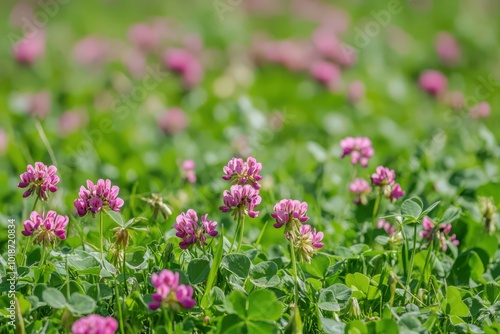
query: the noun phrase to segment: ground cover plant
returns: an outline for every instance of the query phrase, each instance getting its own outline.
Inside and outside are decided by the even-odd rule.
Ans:
[[[498,104],[500,83],[498,3],[494,1],[392,1],[386,2],[269,1],[147,2],[89,0],[85,2],[55,0],[2,3],[0,77],[0,228],[0,316],[0,333],[71,333],[75,334],[188,333],[500,333],[499,171],[500,161]]]

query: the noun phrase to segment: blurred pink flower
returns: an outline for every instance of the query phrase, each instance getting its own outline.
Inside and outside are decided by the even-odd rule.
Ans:
[[[17,62],[21,64],[28,65],[32,64],[41,58],[42,58],[45,53],[45,32],[40,29],[32,33],[31,36],[24,36],[21,40],[14,44],[12,51],[14,57]]]
[[[183,131],[187,128],[188,124],[188,119],[185,113],[181,109],[177,108],[172,108],[162,113],[158,120],[158,124],[161,129],[164,133],[168,135],[172,135]]]
[[[351,163],[354,165],[360,163],[362,167],[367,167],[369,158],[371,158],[374,154],[374,150],[371,143],[370,139],[366,137],[346,137],[339,143],[343,151],[341,158],[351,155]]]
[[[186,50],[182,49],[171,49],[164,53],[163,60],[164,63],[167,68],[178,74],[182,77],[185,88],[191,89],[199,85],[203,77],[203,69],[201,64],[198,59]]]
[[[349,84],[347,91],[347,93],[348,101],[352,104],[353,104],[363,99],[365,95],[365,87],[362,81],[354,81]]]
[[[71,329],[73,334],[114,334],[118,328],[118,322],[112,317],[105,317],[96,314],[92,314],[84,317],[74,322]]]
[[[217,236],[218,232],[215,230],[218,223],[207,219],[207,214],[203,215],[200,220],[200,224],[198,226],[198,216],[195,210],[189,209],[185,214],[184,212],[177,216],[174,227],[177,231],[176,236],[182,239],[179,245],[181,249],[186,249],[193,244],[195,244],[201,247],[206,245],[206,235],[213,237]]]
[[[145,55],[141,52],[137,50],[133,49],[129,49],[124,52],[122,57],[122,61],[129,71],[134,77],[139,78],[144,76],[146,72],[146,67],[147,61]]]
[[[150,51],[154,49],[159,45],[160,39],[157,29],[154,27],[145,23],[139,23],[131,26],[128,31],[128,39],[134,44],[136,48],[142,51]]]
[[[448,247],[448,241],[456,246],[458,246],[460,242],[456,239],[456,235],[454,234],[448,237],[450,233],[452,228],[452,224],[442,224],[438,226],[434,226],[434,224],[427,216],[423,218],[423,226],[424,230],[420,232],[420,235],[429,243],[433,241],[435,236],[442,250],[442,251],[446,251]]]
[[[445,92],[447,87],[447,80],[445,76],[441,72],[434,70],[426,70],[420,75],[419,82],[420,88],[429,94],[435,97]]]
[[[30,115],[44,119],[49,115],[51,107],[51,93],[47,90],[29,95],[28,100],[29,98],[28,112]]]
[[[87,125],[88,121],[88,116],[86,110],[82,109],[76,109],[74,110],[70,110],[63,112],[59,118],[59,132],[64,135],[67,135],[76,131],[79,129],[83,128]]]
[[[394,171],[382,166],[378,166],[376,169],[376,173],[372,174],[371,178],[373,185],[377,186],[381,186],[392,185],[394,182],[396,175]]]
[[[405,192],[401,188],[399,184],[395,182],[396,175],[394,171],[382,166],[378,166],[376,169],[376,173],[373,173],[371,177],[372,184],[375,186],[380,187],[381,194],[383,194],[388,200],[394,201],[405,195]]]
[[[73,56],[76,62],[81,65],[92,67],[100,65],[107,60],[108,48],[108,42],[104,39],[99,37],[93,36],[87,36],[79,41],[73,48]]]
[[[366,195],[370,193],[372,190],[368,182],[365,180],[361,178],[357,178],[352,182],[350,183],[349,188],[350,192],[356,195],[354,199],[354,203],[358,205],[360,204],[365,205],[367,204],[367,199]]]
[[[424,239],[428,241],[432,240],[432,238],[434,234],[434,224],[426,215],[423,219],[423,226],[424,230],[420,232],[420,234]]]
[[[444,98],[446,104],[452,108],[455,109],[460,109],[464,107],[466,100],[465,102],[465,97],[463,93],[459,91],[453,91],[451,92],[447,92]]]
[[[489,103],[484,101],[471,107],[469,111],[472,118],[485,118],[489,116],[491,112],[491,108]]]
[[[390,222],[387,221],[383,219],[380,219],[377,223],[377,228],[382,229],[384,229],[389,236],[392,236],[396,230],[396,226],[391,225]]]
[[[153,302],[148,303],[149,310],[155,310],[159,308],[163,308],[170,309],[174,311],[178,311],[182,308],[189,309],[193,307],[197,303],[193,298],[194,289],[190,286],[179,284],[179,274],[166,269],[157,274],[155,273],[152,274],[151,281],[156,290],[152,295]]]
[[[196,163],[192,160],[185,160],[182,165],[182,170],[183,178],[186,180],[190,183],[196,183],[195,164]]]
[[[452,34],[445,32],[441,32],[436,35],[435,45],[437,53],[442,63],[446,65],[451,66],[458,64],[460,61],[461,55],[460,48],[455,38]]]
[[[56,175],[57,169],[54,165],[47,166],[41,162],[36,162],[34,168],[30,163],[27,167],[27,172],[22,173],[20,176],[21,182],[17,184],[19,188],[29,188],[23,194],[23,198],[29,197],[31,194],[35,194],[43,201],[47,201],[49,192],[55,192],[59,189],[55,186],[60,182],[60,178]]]
[[[394,201],[404,196],[405,192],[405,191],[402,190],[400,185],[397,183],[392,186],[389,198],[392,201]]]
[[[355,49],[339,40],[333,31],[327,27],[323,27],[318,29],[313,33],[312,40],[314,45],[319,52],[322,56],[331,60],[343,67],[350,67],[356,63],[357,59],[357,55]]]
[[[337,90],[339,88],[341,81],[341,73],[339,68],[335,65],[329,62],[323,61],[317,61],[311,65],[310,72],[311,76],[318,82],[324,86],[330,88]]]

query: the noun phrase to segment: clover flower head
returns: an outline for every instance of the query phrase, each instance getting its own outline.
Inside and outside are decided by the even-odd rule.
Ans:
[[[460,60],[461,54],[460,47],[457,41],[454,36],[449,33],[445,32],[441,32],[436,35],[435,44],[435,48],[438,55],[442,63],[446,65],[451,66],[456,65]]]
[[[148,304],[149,309],[154,310],[161,308],[167,308],[178,312],[181,308],[188,309],[193,308],[196,302],[192,297],[194,292],[193,287],[179,284],[179,273],[168,270],[163,270],[159,274],[153,273],[151,279],[153,285],[156,289],[156,292],[152,296],[153,301]]]
[[[322,60],[315,62],[311,65],[310,70],[310,74],[312,78],[322,85],[328,88],[334,88],[340,84],[341,76],[341,72],[339,68],[334,64],[330,62]]]
[[[27,172],[22,173],[20,176],[21,182],[17,183],[19,188],[28,188],[23,194],[24,199],[34,193],[42,200],[47,201],[49,192],[55,192],[59,189],[55,186],[60,182],[60,178],[56,175],[57,169],[54,165],[47,166],[41,162],[36,162],[34,168],[31,164],[27,166]]]
[[[259,194],[259,191],[250,185],[246,184],[242,186],[242,185],[237,184],[231,186],[229,191],[227,190],[224,191],[223,196],[224,205],[218,208],[223,212],[228,212],[232,210],[234,215],[241,217],[244,215],[247,215],[252,218],[258,217],[259,211],[255,211],[255,207],[260,203],[262,199]]]
[[[166,67],[172,71],[178,74],[183,80],[184,85],[186,89],[191,89],[199,85],[203,77],[203,69],[202,65],[198,59],[190,52],[186,50],[182,49],[169,49],[163,56],[163,61]]]
[[[285,232],[287,233],[291,231],[299,229],[300,225],[310,219],[307,215],[306,217],[308,206],[307,202],[301,202],[297,200],[287,199],[283,199],[274,206],[274,212],[270,214],[277,222],[273,225],[275,228],[279,228],[285,225]]]
[[[372,189],[367,181],[361,178],[357,178],[352,182],[350,183],[349,188],[350,192],[354,194],[355,194],[354,203],[358,205],[360,204],[364,205],[367,203],[367,199],[366,195],[370,193]]]
[[[486,118],[490,115],[491,111],[491,107],[489,103],[485,101],[484,101],[472,106],[469,110],[470,116],[475,119],[480,118]]]
[[[18,63],[24,65],[30,65],[34,63],[44,56],[45,52],[46,39],[44,30],[37,29],[33,36],[27,35],[20,40],[16,43],[14,45],[12,49],[13,56]]]
[[[448,237],[450,233],[452,228],[452,224],[447,224],[445,223],[438,226],[434,226],[434,224],[428,217],[424,217],[423,222],[423,226],[424,230],[419,233],[428,243],[433,241],[435,237],[438,241],[440,246],[443,251],[447,251],[448,245],[447,240],[456,246],[458,246],[459,242],[454,234]]]
[[[378,186],[382,186],[391,185],[394,183],[396,175],[394,171],[382,166],[378,166],[376,169],[376,173],[373,173],[371,177],[372,183],[373,185]]]
[[[92,314],[82,318],[78,320],[73,324],[71,329],[73,334],[114,334],[118,328],[118,322],[112,317],[105,317],[96,314]]]
[[[246,161],[240,158],[232,158],[228,163],[223,169],[224,174],[221,178],[228,181],[232,179],[232,184],[236,184],[243,185],[248,184],[252,186],[253,188],[258,189],[261,187],[258,181],[262,180],[262,176],[259,174],[262,168],[262,164],[256,161],[256,159],[252,157],[248,157]]]
[[[207,220],[207,213],[201,217],[200,224],[198,224],[198,216],[195,210],[189,209],[186,213],[182,213],[177,216],[174,227],[177,231],[176,236],[183,239],[179,244],[181,249],[186,249],[193,244],[196,244],[200,246],[206,245],[206,235],[214,237],[219,233],[215,230],[218,222]]]
[[[79,194],[79,198],[74,201],[74,205],[80,217],[84,217],[89,211],[93,216],[103,208],[108,208],[116,212],[120,212],[120,207],[122,207],[124,203],[122,199],[118,197],[119,190],[119,186],[112,186],[110,180],[99,179],[96,185],[91,180],[87,180],[87,188],[81,186]]]
[[[196,183],[195,164],[196,163],[192,160],[185,160],[182,165],[182,169],[183,179],[187,180],[190,183]]]
[[[343,151],[341,158],[343,158],[349,155],[351,156],[351,163],[354,165],[360,163],[362,167],[367,167],[369,158],[371,158],[374,154],[374,150],[372,147],[371,141],[366,137],[347,137],[341,141],[340,145]]]
[[[66,239],[66,232],[65,228],[67,225],[69,220],[67,216],[58,215],[55,211],[49,211],[45,216],[45,211],[40,215],[37,211],[33,211],[30,216],[30,219],[24,222],[24,229],[21,233],[26,236],[34,235],[34,243],[39,243],[45,246],[50,246],[54,244],[57,237],[62,240]]]
[[[426,215],[423,219],[423,226],[424,230],[420,232],[420,235],[427,241],[431,241],[434,235],[434,224]]]
[[[405,192],[405,191],[402,190],[400,185],[396,183],[392,186],[389,198],[392,201],[394,201],[398,199],[403,196],[404,196]]]
[[[297,235],[292,237],[296,253],[300,261],[310,263],[312,256],[318,252],[324,245],[322,241],[324,236],[323,232],[317,232],[316,229],[312,229],[310,225],[306,224],[301,226]]]
[[[382,229],[384,229],[386,233],[390,236],[392,236],[396,230],[396,226],[391,225],[390,222],[387,221],[383,219],[380,219],[377,223],[377,228]]]
[[[454,234],[448,237],[450,233],[452,228],[452,224],[441,224],[438,229],[437,232],[437,237],[442,250],[445,251],[447,250],[448,246],[447,240],[456,246],[458,246],[460,242],[456,239],[456,235]]]
[[[447,80],[445,76],[441,72],[434,70],[426,70],[421,74],[419,78],[419,82],[420,88],[430,95],[435,97],[445,92],[447,87]]]

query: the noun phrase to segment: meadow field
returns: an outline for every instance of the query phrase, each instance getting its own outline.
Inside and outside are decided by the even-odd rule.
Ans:
[[[237,333],[500,333],[500,220],[497,212],[500,201],[500,2],[493,0],[436,1],[216,0],[203,1],[27,0],[0,2],[0,255],[0,333],[32,334]]]

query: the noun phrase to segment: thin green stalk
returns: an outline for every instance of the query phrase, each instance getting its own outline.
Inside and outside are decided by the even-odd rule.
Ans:
[[[31,236],[29,236],[26,240],[26,241],[25,245],[23,249],[21,262],[21,266],[25,266],[27,262],[27,258],[26,253],[27,255],[27,250],[29,246],[31,243]]]
[[[242,242],[244,231],[244,226],[245,216],[242,216],[239,222],[240,228],[238,236],[238,244],[236,252],[239,252],[242,244]]]
[[[431,254],[434,250],[434,240],[432,240],[430,244],[426,258],[422,272],[421,278],[417,287],[417,293],[419,288],[421,287],[426,276],[427,266],[429,262]]]
[[[42,141],[44,144],[48,152],[50,157],[53,164],[53,165],[57,166],[57,163],[54,152],[39,120],[35,120],[35,125]]]
[[[36,209],[37,204],[39,200],[39,196],[37,195],[33,206],[32,211],[35,211]]]
[[[66,276],[66,286],[67,286],[66,290],[67,296],[66,296],[69,300],[70,296],[70,283],[69,274],[68,257],[66,253],[65,258]]]
[[[383,194],[381,190],[379,190],[379,193],[376,199],[376,201],[374,205],[372,216],[373,229],[377,228],[376,227],[376,219],[378,212],[381,199]]]
[[[27,261],[26,255],[27,253],[27,248],[28,250],[30,243],[31,245],[31,236],[29,236],[26,240],[26,241],[25,245],[23,249],[21,262],[21,266],[25,266]],[[36,210],[37,205],[39,201],[39,196],[36,196],[36,197],[32,210],[32,212]]]
[[[237,224],[235,232],[231,242],[231,247],[230,245],[229,253],[231,253],[237,236],[241,227],[240,220],[240,215],[238,214]]]
[[[166,308],[163,308],[163,314],[164,316],[167,329],[167,333],[169,334],[173,334],[173,325],[172,321],[171,314]]]
[[[295,253],[293,242],[292,238],[290,238],[290,246],[291,258],[292,266],[294,281],[294,302],[298,307],[298,286],[297,269]]]
[[[410,284],[411,282],[411,278],[414,265],[414,261],[416,250],[416,245],[417,229],[417,225],[415,222],[414,226],[413,241],[413,246],[411,260],[408,272],[407,280],[407,284]]]
[[[255,243],[255,244],[256,249],[258,245],[259,245],[262,238],[266,230],[267,226],[269,222],[269,220],[268,220],[263,227],[260,234],[259,235],[259,236]]]
[[[123,249],[122,269],[122,270],[124,285],[124,287],[126,295],[128,295],[128,287],[127,283],[126,268],[125,253],[125,249]]]
[[[119,298],[118,289],[118,283],[116,280],[115,285],[115,297],[118,309],[119,316],[120,332],[121,334],[125,334],[124,327],[123,317],[121,305]]]
[[[100,248],[101,258],[103,267],[104,269],[104,246],[103,227],[103,213],[102,210],[99,214],[99,218],[100,242]]]

